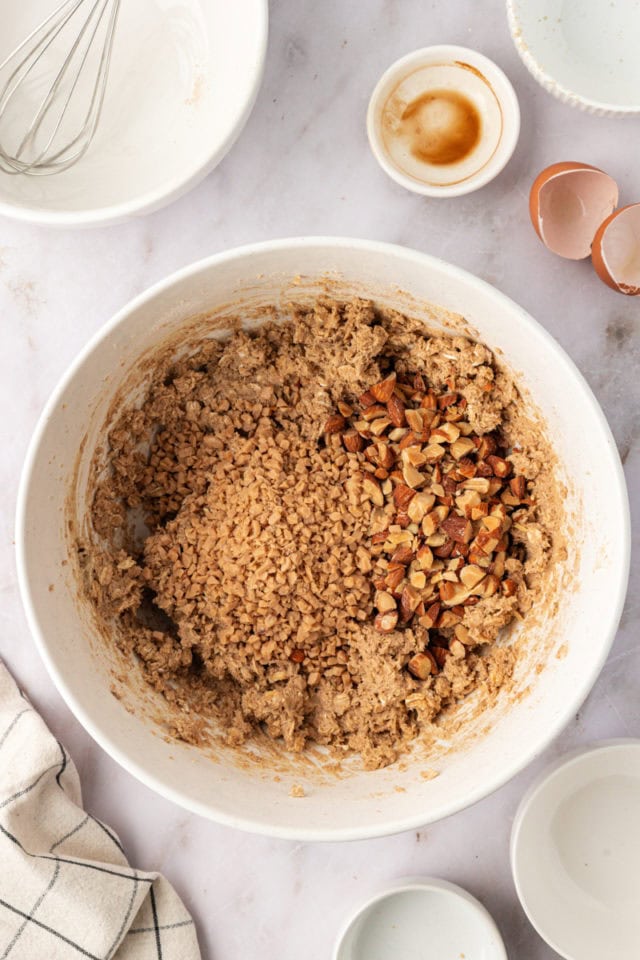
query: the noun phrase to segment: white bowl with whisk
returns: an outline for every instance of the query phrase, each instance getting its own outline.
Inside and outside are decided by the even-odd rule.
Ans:
[[[0,172],[0,215],[43,225],[64,227],[111,224],[153,211],[179,197],[208,174],[230,149],[246,122],[258,92],[263,72],[268,32],[268,0],[206,0],[128,0],[120,5],[103,108],[96,134],[84,158],[68,169],[46,177]],[[9,4],[3,14],[0,35],[0,63],[54,8],[53,0],[36,0],[27,4]],[[33,113],[64,59],[64,50],[52,46],[34,70],[25,94]],[[93,85],[95,78],[88,69],[79,83]],[[82,109],[83,90],[79,89],[72,109]],[[16,131],[6,128],[2,135],[15,140]],[[15,110],[8,123],[19,123]],[[0,88],[7,76],[1,75]]]

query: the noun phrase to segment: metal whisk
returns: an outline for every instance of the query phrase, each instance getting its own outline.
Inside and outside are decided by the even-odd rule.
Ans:
[[[67,169],[85,154],[96,132],[104,99],[120,0],[63,0],[56,9],[25,38],[0,65],[0,169],[12,174],[47,175]]]

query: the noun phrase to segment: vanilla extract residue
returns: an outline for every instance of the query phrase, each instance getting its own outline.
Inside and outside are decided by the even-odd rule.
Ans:
[[[422,162],[434,165],[448,165],[460,162],[474,150],[480,139],[482,130],[482,122],[478,111],[470,99],[453,89],[427,90],[405,106],[396,127],[396,135],[405,141],[412,155]]]

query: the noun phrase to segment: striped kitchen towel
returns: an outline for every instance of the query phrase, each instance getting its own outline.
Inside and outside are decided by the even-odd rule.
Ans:
[[[83,810],[78,772],[69,756],[18,688],[0,660],[0,960],[171,960],[198,960],[200,954],[193,922],[174,890],[162,876],[137,870],[129,866],[116,833]]]

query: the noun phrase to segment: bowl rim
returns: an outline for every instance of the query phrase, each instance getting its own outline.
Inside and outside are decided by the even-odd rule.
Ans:
[[[154,212],[180,198],[198,184],[221,162],[240,136],[251,114],[261,87],[265,69],[269,29],[269,11],[268,0],[254,0],[258,8],[257,31],[259,35],[259,46],[255,60],[252,65],[253,79],[243,106],[227,135],[205,159],[190,169],[176,175],[162,187],[140,195],[135,199],[111,205],[101,206],[76,211],[50,210],[32,205],[22,206],[0,198],[0,215],[17,221],[57,228],[99,227],[123,223],[136,217]]]
[[[125,770],[151,789],[185,809],[222,824],[277,838],[310,841],[336,841],[366,839],[390,835],[417,828],[468,808],[493,793],[509,781],[540,755],[571,719],[591,690],[605,663],[614,640],[625,600],[630,566],[630,510],[624,475],[613,436],[604,414],[586,381],[572,360],[546,329],[516,303],[492,285],[459,267],[425,253],[396,244],[344,237],[311,237],[275,239],[236,247],[199,260],[178,270],[157,282],[128,302],[92,336],[59,380],[43,409],[29,444],[19,484],[15,526],[17,579],[27,621],[38,651],[55,686],[70,710],[96,743]],[[506,304],[529,331],[543,341],[582,388],[585,401],[602,430],[611,454],[611,495],[618,501],[620,526],[617,588],[610,607],[610,623],[592,672],[583,679],[530,750],[521,754],[518,760],[466,793],[463,798],[444,804],[431,815],[417,812],[378,824],[347,827],[313,826],[304,830],[269,824],[243,815],[231,814],[216,807],[214,801],[206,803],[194,799],[148,770],[116,745],[109,734],[97,724],[78,702],[66,678],[57,668],[47,640],[47,627],[37,618],[29,574],[25,546],[30,490],[39,446],[63,394],[91,353],[118,327],[126,321],[130,313],[152,300],[175,284],[230,260],[249,259],[258,253],[314,247],[347,249],[401,258],[413,262],[417,268],[431,266],[466,285],[472,285]]]
[[[526,42],[518,12],[519,0],[506,0],[507,16],[511,38],[522,61],[531,75],[539,84],[556,98],[585,112],[605,117],[618,117],[637,116],[640,112],[640,102],[636,105],[620,104],[597,100],[578,93],[570,89],[552,76],[540,63]]]
[[[574,960],[574,955],[567,953],[565,948],[552,936],[546,932],[544,919],[532,911],[523,890],[523,870],[520,864],[520,848],[522,828],[530,811],[532,806],[547,789],[552,786],[556,778],[574,766],[579,766],[585,759],[602,754],[610,754],[625,748],[640,749],[640,738],[632,737],[610,739],[594,741],[580,746],[557,758],[543,769],[530,786],[522,798],[515,813],[510,834],[509,847],[509,859],[514,884],[520,904],[529,921],[539,935],[558,955],[566,960]]]
[[[454,44],[438,44],[415,49],[396,60],[386,69],[377,82],[369,99],[366,117],[367,134],[370,148],[379,165],[390,178],[400,185],[414,193],[428,197],[443,198],[460,196],[475,192],[494,180],[505,168],[513,156],[519,137],[521,124],[519,101],[510,80],[499,65],[484,54],[472,48]],[[499,89],[491,88],[503,113],[503,131],[494,155],[480,171],[457,183],[440,186],[421,181],[405,173],[391,160],[383,146],[377,128],[376,113],[382,93],[392,79],[406,75],[410,68],[429,64],[436,56],[452,60],[463,58],[483,71],[487,78],[499,85]]]

